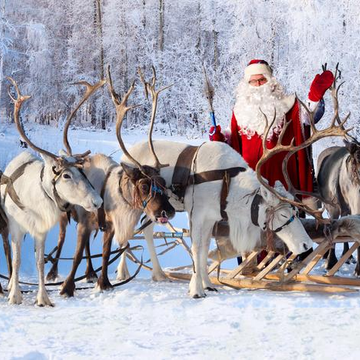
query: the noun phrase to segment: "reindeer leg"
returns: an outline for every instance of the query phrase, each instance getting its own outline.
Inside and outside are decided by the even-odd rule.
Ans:
[[[326,269],[329,270],[336,264],[338,260],[337,259],[335,252],[335,243],[331,249],[329,249],[329,254],[327,260],[327,265]]]
[[[353,256],[352,254],[346,261],[347,264],[355,264],[357,262]],[[344,242],[342,256],[349,250],[349,244],[348,242]]]
[[[120,261],[118,266],[117,269],[117,280],[127,280],[129,277],[130,279],[130,273],[129,273],[126,261],[126,250],[120,257]]]
[[[357,258],[356,267],[354,271],[354,275],[359,277],[360,275],[360,247],[358,247],[357,250]]]
[[[199,224],[203,224],[203,219],[193,216],[192,223],[197,225],[192,227],[191,231],[192,247],[191,247],[193,258],[194,265],[193,270],[193,274],[190,281],[189,288],[189,293],[191,297],[196,298],[202,298],[206,296],[203,285],[203,279],[204,269],[201,269],[201,266],[204,265],[204,255],[207,259],[208,250],[208,246],[202,242],[204,241],[202,232],[204,228]],[[205,255],[201,252],[205,252]],[[207,269],[206,265],[205,272]],[[208,236],[208,234],[205,235]]]
[[[88,240],[90,236],[91,232],[85,224],[78,222],[77,241],[77,245],[73,262],[72,268],[69,274],[63,284],[59,295],[63,295],[67,297],[71,297],[74,296],[75,284],[74,280],[76,273],[78,267],[82,259],[85,245]]]
[[[206,230],[206,228],[204,224],[203,225],[203,232],[202,236],[203,236],[202,242],[201,253],[200,262],[201,260],[200,268],[203,288],[208,291],[216,291],[217,293],[217,290],[211,282],[208,273],[207,261],[208,257],[209,248],[212,232],[213,226],[215,225],[211,222],[208,222],[208,230]]]
[[[85,272],[86,278],[87,283],[95,283],[98,278],[96,273],[93,267],[91,258],[90,247],[90,238],[89,238],[85,245],[85,252],[87,259],[87,267]]]
[[[2,232],[1,234],[3,239],[3,244],[5,256],[6,258],[8,271],[9,277],[10,278],[12,274],[12,268],[11,251],[9,241],[9,232],[7,226]]]
[[[22,238],[24,234],[20,233],[16,234],[12,234],[11,239],[12,253],[13,251],[12,269],[13,269],[11,278],[9,284],[8,289],[9,291],[8,300],[10,304],[22,304],[22,296],[19,285],[19,271],[21,259],[21,244]]]
[[[102,271],[100,276],[97,282],[97,288],[100,290],[107,290],[112,288],[112,286],[108,278],[108,261],[110,256],[111,246],[112,239],[114,235],[114,231],[112,230],[106,230],[104,233],[103,240],[103,244],[102,265]]]
[[[67,214],[65,213],[60,216],[59,223],[59,235],[58,239],[56,255],[55,256],[55,260],[50,270],[47,275],[46,280],[49,281],[54,281],[57,279],[58,275],[58,260],[60,257],[66,234],[66,229],[68,222]]]
[[[160,265],[156,252],[153,239],[153,232],[154,226],[155,225],[151,224],[143,230],[143,233],[147,242],[148,249],[153,267],[152,274],[152,280],[155,281],[169,281],[169,280],[166,275],[163,271]]]
[[[36,303],[39,306],[54,306],[50,300],[47,293],[45,286],[44,263],[44,257],[45,241],[46,235],[42,234],[41,236],[36,237],[35,241],[36,251],[36,262],[38,271],[39,279],[39,288]]]

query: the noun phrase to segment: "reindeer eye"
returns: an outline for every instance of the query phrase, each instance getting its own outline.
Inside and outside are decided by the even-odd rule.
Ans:
[[[287,218],[287,216],[283,214],[280,214],[282,217]]]
[[[71,179],[71,176],[70,175],[65,173],[64,175],[63,173],[63,178],[66,179]]]

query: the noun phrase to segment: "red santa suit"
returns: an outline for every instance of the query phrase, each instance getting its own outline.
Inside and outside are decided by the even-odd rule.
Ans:
[[[230,144],[233,148],[240,153],[251,168],[255,169],[257,163],[261,157],[263,152],[262,145],[262,137],[257,132],[251,136],[243,132],[237,121],[234,111],[231,120]],[[288,161],[288,172],[291,181],[295,188],[304,191],[313,192],[313,179],[311,157],[307,155],[307,150],[303,149],[294,154]],[[294,137],[295,140],[294,145],[299,145],[310,136],[309,126],[301,123],[300,114],[299,102],[294,100],[293,105],[285,115],[283,120],[287,122],[291,120],[291,124],[287,129],[282,142],[283,145],[289,145]],[[266,178],[272,187],[277,179],[286,187],[286,184],[282,170],[282,164],[287,152],[277,153],[265,163],[261,169],[261,175]],[[278,134],[274,134],[271,138],[266,141],[267,148],[270,149],[275,146],[278,138]]]
[[[264,60],[252,60],[245,69],[244,79],[240,81],[236,93],[236,100],[228,133],[224,136],[219,125],[210,129],[210,139],[217,141],[226,141],[243,156],[251,168],[255,169],[257,163],[262,155],[262,142],[266,123],[265,114],[269,123],[276,117],[266,140],[266,146],[270,149],[276,145],[280,133],[285,123],[291,121],[282,140],[282,145],[289,145],[294,138],[294,145],[301,145],[310,135],[310,128],[307,118],[301,114],[299,102],[293,96],[287,96],[278,82],[273,76],[271,67]],[[311,155],[311,149],[303,149],[294,154],[288,161],[288,174],[294,187],[302,191],[313,192],[313,169]],[[332,83],[334,78],[330,71],[324,71],[321,75],[317,75],[311,85],[308,100],[309,108],[314,109]],[[282,170],[282,164],[287,152],[281,152],[270,158],[261,168],[261,173],[269,182],[273,186],[276,180],[281,181],[283,185],[287,187]],[[263,75],[262,79],[253,81],[262,86],[251,86],[253,78],[259,79],[259,75]]]

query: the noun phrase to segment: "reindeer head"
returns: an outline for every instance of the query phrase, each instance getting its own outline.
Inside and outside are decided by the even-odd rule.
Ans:
[[[309,250],[312,246],[312,240],[306,232],[298,216],[298,209],[291,204],[287,202],[279,200],[279,198],[266,188],[262,186],[260,189],[260,193],[263,200],[259,205],[259,211],[258,222],[263,231],[268,231],[275,232],[278,237],[286,244],[290,251],[295,254],[299,254]],[[289,199],[291,199],[291,195],[287,192],[280,182],[276,182],[275,187],[276,192]]]
[[[128,106],[127,101],[134,88],[134,81],[127,92],[122,98],[115,92],[111,77],[110,66],[107,71],[109,91],[116,110],[116,133],[119,144],[124,153],[137,168],[131,167],[123,163],[121,164],[127,177],[130,179],[134,187],[134,194],[133,198],[135,207],[143,209],[151,220],[162,223],[165,223],[175,215],[175,210],[169,202],[166,190],[165,180],[160,175],[160,168],[167,166],[167,164],[161,164],[158,159],[153,148],[152,137],[153,126],[155,118],[158,95],[163,89],[156,91],[155,88],[156,77],[154,67],[153,70],[153,78],[151,83],[146,83],[141,72],[139,73],[146,90],[149,91],[153,99],[152,106],[152,113],[151,117],[148,142],[150,150],[155,160],[155,168],[146,165],[144,166],[131,156],[127,150],[121,136],[121,129],[125,115],[128,111],[136,106]]]
[[[78,205],[82,207],[87,211],[92,212],[97,210],[102,205],[102,200],[82,171],[82,166],[81,161],[74,161],[74,158],[61,156],[55,159],[43,154],[41,154],[44,160],[45,166],[44,165],[43,183],[44,188],[49,196],[55,200],[60,210],[64,211],[68,211],[71,205]]]
[[[68,157],[62,156],[57,156],[52,153],[37,146],[28,138],[20,122],[19,117],[20,110],[22,105],[31,96],[22,96],[16,82],[11,78],[8,79],[14,87],[16,92],[16,98],[9,93],[10,97],[14,104],[14,120],[20,134],[29,147],[40,153],[44,161],[44,166],[41,172],[41,177],[42,186],[48,197],[55,202],[60,210],[67,211],[71,205],[78,205],[83,207],[88,211],[94,211],[102,205],[102,198],[97,194],[92,186],[81,170],[83,165],[84,157],[88,152],[82,155]]]
[[[137,168],[132,167],[123,163],[120,163],[126,175],[134,187],[133,192],[134,206],[143,210],[151,220],[160,223],[165,223],[175,215],[175,210],[169,202],[167,194],[165,181],[159,174],[159,170],[147,165],[143,166],[141,171]]]

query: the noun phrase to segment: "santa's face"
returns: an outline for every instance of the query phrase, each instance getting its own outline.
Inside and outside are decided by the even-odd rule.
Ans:
[[[256,87],[259,87],[267,83],[268,80],[267,79],[263,74],[256,74],[251,76],[249,80],[249,85]]]
[[[239,85],[236,92],[236,100],[234,108],[234,112],[239,128],[239,133],[250,138],[256,133],[261,136],[263,135],[266,123],[266,118],[269,122],[276,118],[268,134],[269,139],[275,134],[279,134],[283,126],[285,115],[294,104],[294,97],[291,97],[289,104],[288,98],[285,94],[282,87],[274,77],[266,75],[252,75],[248,81],[244,79],[240,81]]]

